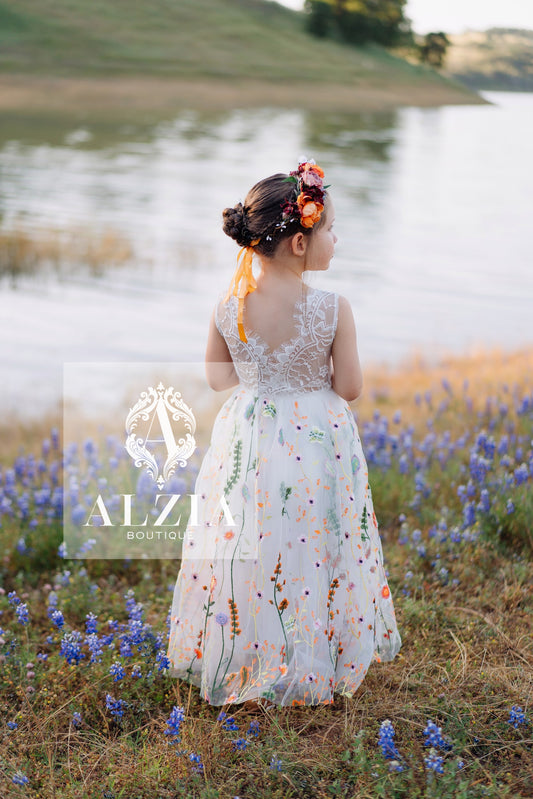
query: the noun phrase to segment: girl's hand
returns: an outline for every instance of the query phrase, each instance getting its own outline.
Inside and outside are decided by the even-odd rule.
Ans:
[[[363,381],[357,346],[357,340],[355,324],[350,304],[346,298],[339,295],[338,317],[336,334],[333,342],[331,355],[333,364],[332,387],[339,395],[348,402],[354,400],[361,394]]]
[[[215,311],[213,311],[210,322],[205,359],[205,368],[207,381],[209,386],[216,391],[222,391],[238,384],[239,380],[229,350],[225,341],[218,329],[215,322]]]

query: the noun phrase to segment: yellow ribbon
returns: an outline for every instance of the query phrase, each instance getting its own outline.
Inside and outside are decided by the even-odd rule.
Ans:
[[[237,267],[224,302],[227,302],[231,295],[238,296],[238,330],[241,341],[247,342],[247,338],[244,329],[243,321],[244,299],[248,293],[254,292],[257,286],[252,270],[252,260],[254,252],[253,247],[259,243],[260,239],[255,239],[247,246],[242,248],[237,257]]]

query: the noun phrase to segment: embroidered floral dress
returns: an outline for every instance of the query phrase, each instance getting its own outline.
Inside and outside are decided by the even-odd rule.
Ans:
[[[306,286],[306,300],[295,304],[293,338],[273,350],[255,333],[246,331],[247,343],[240,340],[237,328],[237,298],[218,302],[215,321],[228,346],[241,382],[217,414],[210,445],[197,478],[198,514],[187,526],[181,568],[174,591],[168,652],[172,675],[199,686],[203,698],[215,706],[264,697],[279,705],[330,703],[335,693],[351,696],[361,683],[372,661],[392,661],[401,646],[391,595],[384,572],[382,550],[368,482],[368,473],[355,420],[348,404],[331,389],[329,362],[337,322],[338,295]]]

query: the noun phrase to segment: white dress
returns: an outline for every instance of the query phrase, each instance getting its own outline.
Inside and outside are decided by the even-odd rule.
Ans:
[[[294,306],[294,336],[272,352],[259,335],[246,331],[248,342],[241,342],[237,328],[237,299],[217,303],[216,325],[226,340],[241,382],[217,414],[210,445],[197,478],[198,516],[187,527],[181,566],[172,602],[168,656],[171,662],[170,674],[199,686],[202,697],[214,706],[264,697],[279,705],[331,703],[335,693],[351,696],[363,680],[372,661],[392,661],[401,645],[391,596],[384,571],[382,549],[368,481],[368,473],[355,420],[348,404],[331,387],[329,363],[338,316],[338,295],[306,286],[306,298]]]

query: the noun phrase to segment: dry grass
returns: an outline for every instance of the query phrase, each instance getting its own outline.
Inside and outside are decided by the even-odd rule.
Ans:
[[[131,247],[125,236],[109,228],[102,231],[89,230],[83,227],[72,227],[65,230],[47,228],[42,230],[34,230],[30,233],[22,228],[16,228],[0,231],[0,277],[7,274],[14,282],[20,276],[50,270],[60,274],[69,272],[73,269],[87,269],[91,275],[98,275],[110,267],[119,266],[131,261],[133,254]]]

